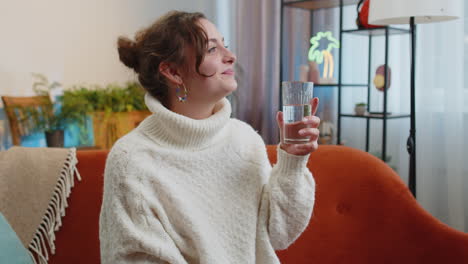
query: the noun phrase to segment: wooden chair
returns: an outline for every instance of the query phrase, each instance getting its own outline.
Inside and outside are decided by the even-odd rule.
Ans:
[[[12,137],[13,145],[17,146],[21,145],[21,136],[27,134],[27,131],[25,131],[25,127],[21,125],[21,120],[25,118],[24,112],[20,110],[30,107],[36,108],[42,108],[43,106],[53,104],[48,96],[19,97],[15,97],[1,96],[4,105],[5,111],[7,115],[11,132]]]

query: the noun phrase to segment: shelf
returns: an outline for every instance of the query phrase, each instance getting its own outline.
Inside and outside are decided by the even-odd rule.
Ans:
[[[389,138],[389,128],[393,125],[399,125],[395,122],[386,120],[397,120],[405,123],[409,121],[413,122],[409,113],[405,111],[401,112],[397,111],[390,113],[385,105],[389,101],[385,101],[381,108],[380,103],[375,104],[376,108],[387,109],[385,114],[380,111],[371,112],[364,115],[356,115],[351,107],[347,113],[342,112],[343,107],[343,102],[349,102],[350,98],[345,98],[342,94],[343,91],[375,92],[373,83],[369,78],[369,76],[374,54],[379,54],[384,56],[384,65],[388,65],[389,61],[389,47],[388,42],[392,37],[399,41],[404,41],[405,38],[409,38],[411,34],[409,27],[400,26],[394,25],[377,28],[363,29],[357,29],[355,23],[349,23],[354,21],[347,19],[346,25],[343,24],[344,6],[355,10],[358,3],[364,1],[360,0],[281,0],[281,7],[282,14],[281,19],[281,29],[285,24],[285,20],[282,15],[293,16],[296,14],[288,11],[299,11],[309,13],[311,19],[307,19],[303,21],[295,21],[296,24],[309,23],[310,27],[313,28],[313,22],[314,12],[318,10],[333,9],[329,11],[338,11],[333,20],[335,20],[335,25],[341,25],[341,29],[339,32],[341,38],[345,38],[340,45],[342,49],[346,42],[362,41],[365,37],[366,40],[373,41],[373,37],[385,40],[384,50],[378,53],[372,49],[372,43],[365,48],[369,57],[367,70],[367,74],[361,79],[343,81],[343,79],[331,79],[323,80],[324,82],[328,81],[331,83],[318,83],[314,85],[317,90],[324,91],[336,91],[331,89],[337,89],[338,95],[338,101],[334,98],[329,98],[336,106],[331,113],[337,113],[338,118],[333,119],[333,123],[336,123],[336,142],[343,142],[343,128],[350,124],[342,125],[349,121],[357,121],[356,118],[361,119],[360,126],[362,125],[365,130],[365,137],[366,151],[369,151],[374,143],[370,139],[376,133],[381,132],[373,129],[373,122],[381,122],[384,127],[381,130],[382,135],[381,143],[382,149],[380,157],[387,157],[388,153],[387,142]],[[340,52],[336,58],[341,63],[337,63],[337,73],[342,73],[347,58]],[[295,66],[288,63],[283,65],[283,54],[293,55],[291,48],[286,51],[285,46],[281,46],[280,55],[280,63],[281,67]],[[281,34],[279,39],[284,40],[284,34]],[[355,20],[356,12],[354,12],[353,20]],[[377,43],[379,47],[383,43]],[[350,62],[349,68],[353,67]],[[372,107],[368,106],[366,108],[372,109]],[[324,27],[318,24],[319,28]],[[363,36],[358,38],[353,36]]]
[[[380,119],[384,119],[383,114],[368,114],[364,115],[346,114],[342,114],[339,116],[346,117],[357,118]],[[391,114],[386,116],[387,119],[395,119],[404,118],[408,118],[412,115],[408,114]]]
[[[343,84],[340,86],[347,87],[366,87],[367,89],[368,85],[368,84]]]
[[[314,84],[314,87],[336,87],[340,86],[336,83],[331,83],[333,84]],[[365,84],[341,84],[341,86],[346,87],[366,87],[369,85]]]
[[[314,84],[314,87],[334,87],[339,85],[335,83],[330,83],[332,84]]]
[[[385,36],[385,28],[372,28],[370,29],[359,29],[343,30],[342,32],[344,33],[357,35],[368,36]],[[411,32],[409,29],[390,27],[388,27],[389,31],[389,35],[407,34]]]
[[[329,8],[335,8],[340,6],[340,0],[305,0],[300,1],[295,1],[283,2],[283,5],[288,7],[303,8],[301,9],[313,10]],[[349,5],[356,4],[360,1],[358,0],[343,0],[343,4],[344,6]]]

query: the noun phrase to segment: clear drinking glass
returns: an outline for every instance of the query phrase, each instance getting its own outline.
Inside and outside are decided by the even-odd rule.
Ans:
[[[313,88],[314,86],[312,82],[284,81],[282,84],[282,104],[284,125],[283,130],[284,143],[289,144],[301,144],[309,142],[310,137],[302,136],[298,133],[300,129],[310,126],[302,123],[303,118],[311,115],[312,107],[309,102],[313,97]]]

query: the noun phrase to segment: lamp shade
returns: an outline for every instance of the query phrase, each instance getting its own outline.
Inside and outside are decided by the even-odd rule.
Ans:
[[[463,7],[461,0],[370,0],[369,19],[370,24],[380,25],[399,24],[410,24],[410,18],[414,17],[415,24],[438,22],[450,20],[460,17]]]

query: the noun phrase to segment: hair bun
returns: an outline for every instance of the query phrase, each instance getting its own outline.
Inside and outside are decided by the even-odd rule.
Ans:
[[[137,51],[136,44],[135,42],[125,37],[119,37],[117,42],[119,57],[120,61],[123,63],[128,67],[134,69],[137,73],[139,64]]]

